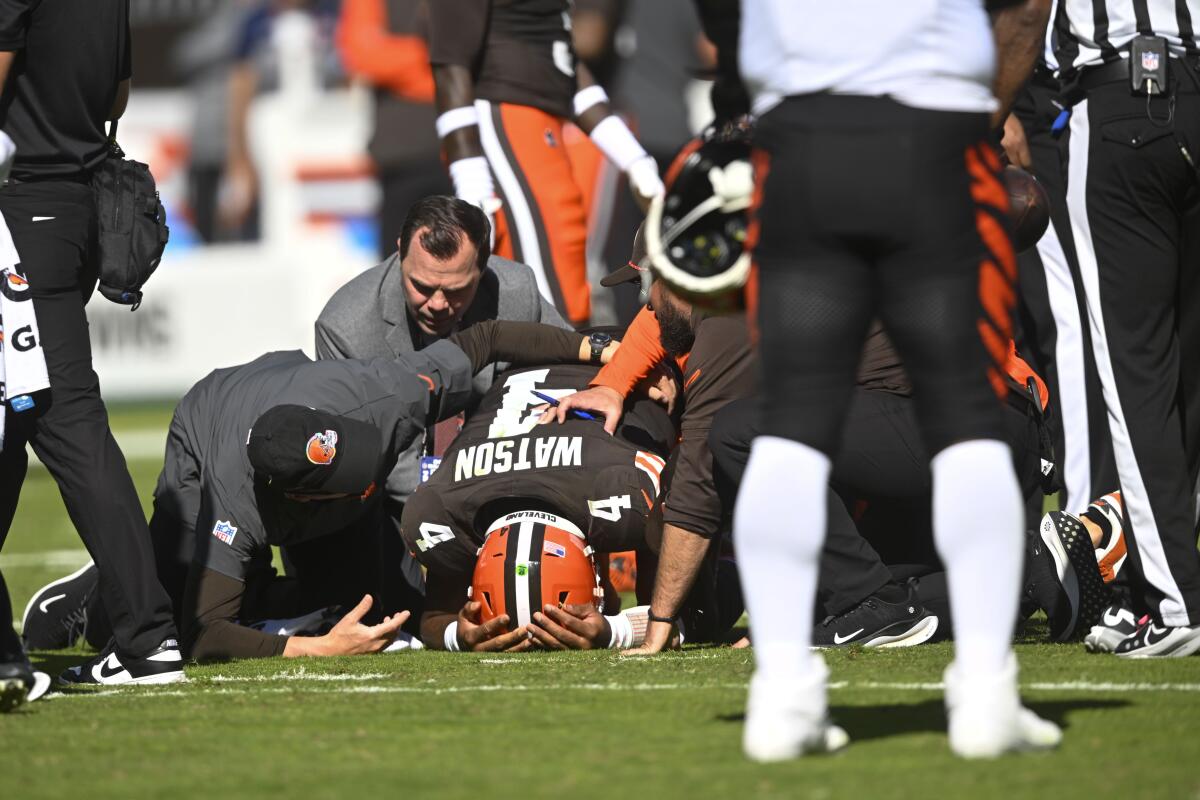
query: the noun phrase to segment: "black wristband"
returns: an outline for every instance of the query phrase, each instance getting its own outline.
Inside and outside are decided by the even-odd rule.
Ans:
[[[669,617],[662,617],[655,614],[652,609],[648,609],[647,613],[647,617],[650,622],[661,622],[673,625],[677,622],[678,616],[677,614]]]

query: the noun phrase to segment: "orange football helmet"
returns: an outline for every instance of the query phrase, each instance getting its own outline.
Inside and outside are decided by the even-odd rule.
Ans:
[[[566,519],[541,511],[519,511],[500,518],[491,525],[478,555],[469,597],[482,605],[482,622],[506,613],[510,618],[509,629],[513,630],[530,622],[532,614],[547,604],[576,604],[593,603],[603,611],[603,595],[592,552],[579,528]]]

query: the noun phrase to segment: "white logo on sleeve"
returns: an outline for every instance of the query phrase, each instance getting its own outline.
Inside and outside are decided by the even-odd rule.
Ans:
[[[227,545],[231,545],[239,529],[228,521],[220,521],[218,520],[214,526],[212,533],[218,539]]]

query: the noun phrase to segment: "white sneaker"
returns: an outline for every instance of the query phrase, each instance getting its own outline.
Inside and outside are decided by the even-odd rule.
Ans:
[[[1057,725],[1042,719],[1021,705],[1018,691],[1016,658],[1010,655],[1008,665],[1001,673],[988,676],[960,675],[952,662],[945,672],[946,702],[949,725],[949,741],[952,752],[964,758],[994,758],[1009,752],[1053,748],[1061,742],[1062,734]]]
[[[808,753],[828,753],[844,748],[850,739],[844,730],[830,722],[827,715],[826,686],[828,671],[820,655],[814,653],[815,665],[807,675],[784,681],[763,679],[757,675],[751,680],[743,737],[743,749],[749,759],[759,762],[773,762],[793,759]]]

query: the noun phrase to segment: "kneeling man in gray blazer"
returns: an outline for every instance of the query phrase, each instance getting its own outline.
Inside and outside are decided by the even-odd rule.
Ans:
[[[482,320],[532,321],[572,329],[554,307],[539,295],[533,272],[528,266],[489,255],[490,226],[486,216],[477,207],[451,196],[430,196],[411,206],[398,239],[398,252],[382,264],[365,271],[340,288],[323,308],[315,324],[317,357],[321,359],[338,358],[366,359],[411,353]],[[420,459],[427,447],[419,441],[409,453],[402,454],[387,484],[390,498],[403,503],[419,483]],[[494,364],[475,375],[473,393],[477,402],[508,364]]]

